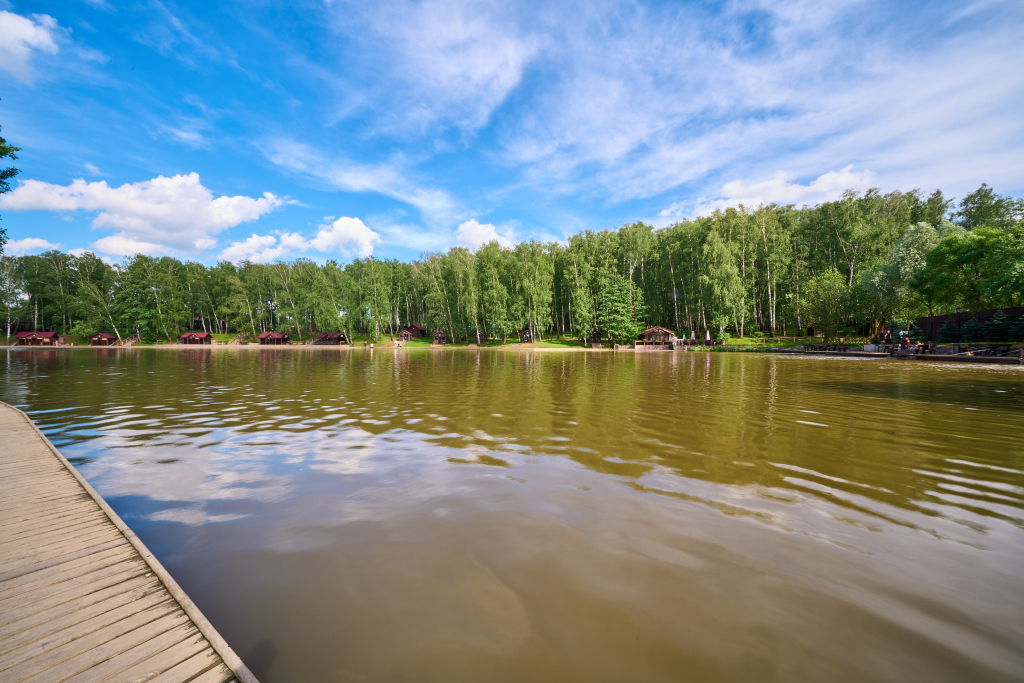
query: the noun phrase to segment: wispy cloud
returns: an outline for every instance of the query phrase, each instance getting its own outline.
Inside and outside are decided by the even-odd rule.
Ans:
[[[794,181],[795,176],[780,170],[767,180],[750,182],[734,180],[723,185],[717,197],[709,198],[701,197],[691,202],[676,202],[659,213],[659,218],[676,218],[709,215],[715,211],[742,205],[750,209],[769,203],[803,205],[812,205],[836,199],[847,189],[865,190],[871,187],[873,177],[871,171],[855,171],[851,165],[837,171],[830,171],[804,185]]]
[[[390,197],[418,209],[427,223],[436,226],[450,225],[464,214],[446,191],[420,186],[405,177],[396,162],[373,165],[363,165],[341,159],[328,157],[304,144],[291,140],[279,139],[270,142],[263,150],[268,160],[287,171],[298,173],[321,180],[335,189],[350,192],[371,192]]]

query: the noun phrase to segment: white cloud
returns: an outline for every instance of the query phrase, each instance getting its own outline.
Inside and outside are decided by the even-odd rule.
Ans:
[[[702,197],[693,202],[676,202],[659,213],[660,218],[709,215],[715,211],[737,206],[741,204],[748,208],[755,208],[763,204],[775,203],[779,204],[812,205],[838,199],[846,189],[865,190],[871,187],[873,175],[870,171],[854,171],[852,165],[837,171],[830,171],[804,185],[793,181],[794,175],[779,170],[768,180],[746,184],[740,180],[734,180],[722,186],[719,196],[711,199]]]
[[[59,48],[54,36],[59,29],[57,21],[49,15],[32,15],[31,19],[0,9],[0,69],[5,70],[23,82],[31,82],[33,73],[30,62],[33,51],[56,54]]]
[[[92,175],[101,175],[100,169],[96,166],[90,163],[85,163],[84,166],[85,170]]]
[[[407,179],[400,171],[397,164],[362,165],[347,161],[329,160],[306,145],[290,140],[275,140],[263,151],[270,161],[286,169],[311,176],[327,183],[336,189],[349,192],[373,192],[390,197],[419,209],[427,222],[436,226],[449,225],[463,215],[447,192],[443,190],[421,187]]]
[[[495,225],[488,223],[482,224],[474,219],[461,223],[454,233],[458,244],[474,249],[495,240],[504,247],[509,248],[513,247],[512,230],[508,230],[503,234],[498,233]]]
[[[91,226],[118,230],[114,235],[100,239],[92,246],[103,252],[116,255],[148,254],[172,252],[197,253],[215,246],[215,234],[244,222],[252,221],[284,205],[287,201],[268,192],[260,198],[241,196],[215,198],[212,192],[201,184],[198,173],[169,177],[159,176],[151,180],[111,187],[104,181],[87,183],[84,179],[76,179],[68,187],[27,179],[9,193],[0,197],[0,208],[11,210],[99,211]]]
[[[27,254],[33,252],[45,251],[59,248],[60,244],[50,242],[44,239],[38,238],[25,238],[18,240],[12,240],[8,242],[4,248],[4,251],[12,255],[18,256]]]
[[[380,236],[364,224],[359,218],[341,217],[329,225],[323,225],[314,238],[309,241],[310,246],[323,253],[340,252],[344,254],[353,253],[361,258],[368,258],[372,253],[375,245],[381,242]]]
[[[247,260],[256,263],[266,263],[281,257],[284,253],[284,249],[278,245],[278,238],[272,235],[260,235],[252,234],[250,237],[240,242],[234,242],[218,255],[219,259],[239,263]]]
[[[338,255],[344,258],[366,258],[372,255],[374,246],[380,243],[380,236],[364,224],[359,218],[342,217],[321,225],[315,237],[308,240],[300,234],[284,232],[276,235],[261,235],[253,234],[247,239],[233,243],[219,254],[218,258],[238,263],[247,260],[256,263],[266,263],[297,253],[319,252],[326,255]]]

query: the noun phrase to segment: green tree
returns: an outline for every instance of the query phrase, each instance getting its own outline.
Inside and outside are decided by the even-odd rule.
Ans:
[[[996,195],[993,189],[983,182],[979,189],[968,195],[962,200],[953,216],[957,223],[965,229],[972,230],[982,227],[1005,229],[1024,219],[1024,200],[1003,196]]]
[[[24,304],[26,296],[24,289],[25,283],[15,258],[8,256],[0,255],[0,306],[4,312],[5,324],[6,342],[9,346],[11,330],[14,319]]]
[[[14,177],[20,173],[19,169],[12,167],[0,168],[0,195],[9,192],[11,188],[10,182]],[[21,148],[9,145],[3,137],[0,137],[0,160],[7,158],[14,160],[18,158],[16,154]],[[6,229],[0,226],[0,256],[2,256],[7,239]]]
[[[633,341],[644,328],[642,321],[645,315],[645,310],[638,287],[630,280],[616,273],[610,273],[601,284],[598,322],[600,329],[618,343],[624,344]]]
[[[849,289],[844,280],[844,276],[834,269],[830,269],[811,279],[807,284],[806,294],[807,298],[806,312],[810,321],[823,332],[827,343],[834,338],[839,327],[848,317],[847,305],[849,293]]]

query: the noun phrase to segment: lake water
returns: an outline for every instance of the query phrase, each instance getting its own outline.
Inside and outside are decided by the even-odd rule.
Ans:
[[[710,353],[605,353],[317,349],[4,351],[0,358],[0,400],[22,407],[146,543],[264,683],[303,681],[1024,681],[1024,368]]]

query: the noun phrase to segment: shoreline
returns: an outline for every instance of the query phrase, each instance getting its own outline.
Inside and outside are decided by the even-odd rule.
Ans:
[[[162,344],[158,345],[106,346],[5,346],[0,348],[7,350],[39,352],[37,351],[126,351],[148,349],[172,351],[191,350],[242,350],[249,352],[266,350],[311,351],[321,352],[334,351],[342,352],[367,351],[420,351],[443,352],[466,351],[493,351],[518,353],[531,352],[546,352],[639,353],[645,355],[660,355],[664,353],[737,353],[813,357],[851,358],[950,363],[1024,365],[1024,360],[1014,356],[978,356],[932,355],[922,354],[899,357],[883,353],[860,351],[805,351],[798,347],[685,347],[681,349],[650,351],[639,351],[635,348],[595,348],[583,346],[574,347],[570,346],[561,347],[532,344],[512,344],[501,346],[417,346],[411,347],[387,346],[318,345],[308,344],[267,345],[253,344]]]

